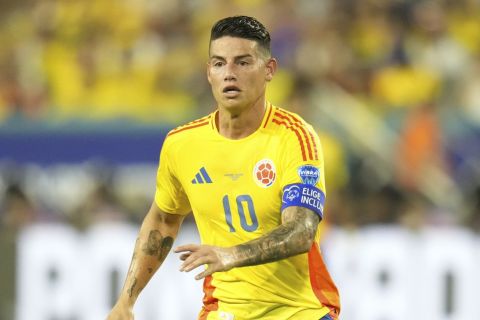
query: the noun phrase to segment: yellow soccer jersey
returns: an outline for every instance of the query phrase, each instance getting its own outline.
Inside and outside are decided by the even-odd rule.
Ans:
[[[311,208],[322,216],[325,188],[322,151],[318,137],[312,128],[297,115],[268,104],[261,126],[257,131],[244,139],[232,140],[220,135],[215,123],[216,111],[208,116],[172,130],[165,140],[160,157],[155,202],[161,210],[173,214],[186,214],[192,211],[194,215],[202,243],[217,246],[234,246],[262,236],[281,224],[281,207],[297,204]],[[226,272],[217,272],[204,280],[204,305],[198,319],[229,319],[236,320],[259,319],[297,319],[301,320],[318,319],[329,313],[336,319],[339,312],[339,298],[337,290],[326,269],[316,241],[309,252],[275,262],[255,266],[236,268]]]

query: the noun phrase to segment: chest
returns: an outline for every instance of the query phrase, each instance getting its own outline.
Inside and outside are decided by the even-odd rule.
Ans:
[[[181,150],[182,154],[178,158],[177,169],[179,180],[186,193],[193,211],[196,216],[209,219],[211,225],[216,221],[231,232],[235,231],[260,232],[278,225],[280,220],[282,164],[282,154],[280,142],[274,137],[265,136],[247,141],[205,141],[194,143]]]

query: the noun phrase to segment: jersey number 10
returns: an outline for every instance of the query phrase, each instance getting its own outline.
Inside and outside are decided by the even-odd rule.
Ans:
[[[242,227],[245,231],[251,232],[255,231],[258,227],[258,221],[256,216],[253,202],[252,198],[248,195],[240,195],[236,197],[236,201],[238,214],[240,218],[240,222]],[[227,194],[223,198],[223,203],[227,225],[228,225],[231,233],[236,231],[233,225],[232,220],[232,215],[229,198]],[[251,224],[247,222],[245,214],[244,204],[246,204],[249,216],[250,216]]]

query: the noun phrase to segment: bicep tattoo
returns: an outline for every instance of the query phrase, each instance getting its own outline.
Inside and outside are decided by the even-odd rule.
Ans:
[[[318,225],[320,221],[320,217],[316,213],[309,209],[303,207],[293,206],[287,208],[283,210],[282,215],[282,221],[285,225],[285,223],[293,222],[295,226],[303,232],[305,232],[307,237],[313,239],[317,230]]]

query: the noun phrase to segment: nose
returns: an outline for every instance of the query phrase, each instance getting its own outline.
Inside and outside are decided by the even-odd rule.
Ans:
[[[224,80],[227,81],[237,80],[236,79],[235,64],[233,63],[228,63],[226,64]]]

